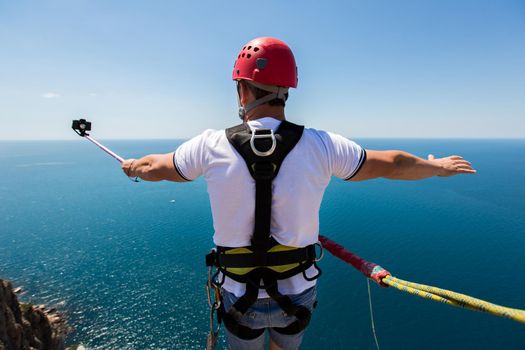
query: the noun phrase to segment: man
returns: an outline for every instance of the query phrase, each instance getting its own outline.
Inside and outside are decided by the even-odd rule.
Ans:
[[[318,214],[323,194],[332,176],[351,181],[359,181],[381,177],[390,179],[415,180],[431,177],[475,173],[470,163],[458,155],[437,159],[430,155],[426,160],[402,151],[381,151],[365,150],[355,143],[339,135],[314,129],[305,129],[285,120],[285,102],[288,97],[288,89],[297,87],[297,70],[294,57],[289,47],[283,42],[273,38],[264,37],[251,40],[241,50],[234,65],[233,78],[237,83],[240,116],[244,124],[225,130],[208,130],[183,144],[174,152],[161,155],[149,155],[138,160],[128,159],[121,165],[126,175],[149,181],[168,180],[178,182],[191,181],[203,174],[207,182],[215,231],[213,239],[219,250],[213,261],[222,273],[222,294],[227,341],[231,349],[262,349],[264,345],[264,330],[269,331],[270,349],[298,349],[316,301],[316,281],[315,248],[312,258],[312,247],[318,240]],[[229,264],[224,261],[244,249],[240,255],[250,261],[232,260]],[[379,284],[387,272],[375,270],[373,277]],[[244,271],[237,275],[232,266]]]

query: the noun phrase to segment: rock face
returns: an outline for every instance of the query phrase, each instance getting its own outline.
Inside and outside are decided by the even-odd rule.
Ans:
[[[42,306],[35,306],[28,304],[20,304],[10,282],[0,279],[0,350],[64,350],[64,339],[68,331],[68,327],[62,318],[52,310],[47,310]]]

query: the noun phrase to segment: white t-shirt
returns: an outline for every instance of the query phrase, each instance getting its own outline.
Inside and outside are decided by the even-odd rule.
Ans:
[[[272,186],[271,234],[276,241],[286,246],[303,247],[318,242],[319,226],[319,211],[323,195],[332,175],[344,179],[349,179],[358,171],[366,158],[365,150],[355,143],[339,135],[314,129],[305,128],[302,137],[284,160]],[[182,144],[175,152],[174,164],[181,176],[191,181],[202,175],[205,177],[212,211],[214,230],[213,242],[218,246],[237,247],[248,246],[254,229],[255,193],[255,181],[251,176],[244,160],[228,141],[224,130],[208,130]],[[284,294],[298,294],[315,284],[315,281],[306,281],[301,273],[290,278],[278,282],[279,291]],[[266,117],[248,122],[251,129],[267,128],[275,131],[281,122],[271,117]],[[223,288],[239,297],[245,293],[245,285],[226,278]],[[307,272],[308,277],[314,275],[315,271],[312,266]],[[260,290],[259,298],[267,297],[265,290]]]

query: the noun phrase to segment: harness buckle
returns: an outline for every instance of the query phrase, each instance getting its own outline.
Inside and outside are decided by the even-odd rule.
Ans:
[[[274,163],[266,162],[256,162],[251,165],[251,168],[253,172],[253,177],[257,180],[267,180],[272,179],[276,171],[276,166]]]
[[[274,133],[272,129],[255,129],[252,133],[250,143],[251,148],[255,155],[262,157],[270,156],[275,151],[276,147],[276,139]],[[268,138],[272,140],[272,144],[270,148],[266,151],[259,151],[255,145],[255,139],[268,139]]]
[[[214,266],[216,266],[217,258],[217,250],[218,249],[214,248],[205,256],[205,263],[207,267]]]

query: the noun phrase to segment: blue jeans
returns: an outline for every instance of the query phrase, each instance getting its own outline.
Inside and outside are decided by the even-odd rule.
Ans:
[[[272,298],[263,298],[256,301],[239,320],[240,324],[253,329],[267,329],[270,338],[280,347],[285,350],[294,350],[298,349],[302,341],[305,330],[293,335],[285,335],[277,332],[271,327],[286,327],[296,320],[296,316],[288,316],[278,305]],[[251,340],[244,340],[232,334],[224,327],[227,343],[231,350],[262,350],[264,347],[265,334]],[[302,305],[312,311],[317,298],[316,286],[315,286],[295,295],[289,295],[294,305]],[[238,298],[233,294],[223,289],[222,294],[224,307],[227,312]]]

